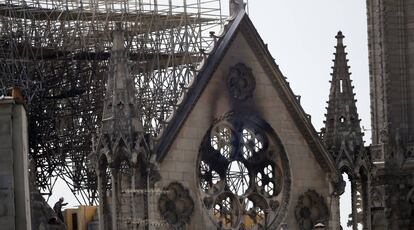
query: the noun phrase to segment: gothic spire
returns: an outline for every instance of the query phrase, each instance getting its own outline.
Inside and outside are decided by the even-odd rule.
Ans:
[[[354,97],[352,81],[350,77],[349,67],[347,63],[345,48],[343,41],[344,37],[341,31],[339,31],[336,37],[337,41],[335,56],[332,76],[330,92],[325,123],[325,127],[323,139],[324,143],[327,148],[334,156],[338,162],[339,158],[345,157],[343,153],[345,153],[351,162],[354,154],[363,146],[363,134],[360,127],[360,122],[356,106],[356,101]]]
[[[135,99],[136,91],[135,85],[129,73],[127,49],[125,49],[125,40],[123,31],[119,23],[116,30],[113,33],[113,43],[107,75],[107,88],[104,100],[104,107],[103,111],[101,132],[97,139],[97,145],[93,147],[93,152],[89,157],[92,167],[94,167],[98,180],[99,207],[98,212],[100,223],[99,229],[103,230],[108,229],[127,229],[119,226],[125,226],[125,219],[132,216],[137,217],[146,211],[137,209],[129,210],[130,213],[124,212],[123,206],[127,205],[134,206],[138,206],[143,204],[142,197],[125,195],[126,191],[135,191],[144,187],[143,182],[145,177],[150,176],[152,180],[158,176],[157,172],[152,171],[148,162],[150,150],[148,144],[147,139],[145,139],[138,106]],[[111,194],[109,197],[107,192],[110,187]],[[144,170],[135,170],[140,167]],[[142,206],[145,210],[146,203]],[[149,173],[144,175],[142,172]]]
[[[127,53],[124,44],[125,42],[124,33],[119,25],[118,27],[113,33],[113,44],[111,52],[111,57],[109,65],[106,96],[104,103],[104,110],[102,119],[103,123],[103,133],[121,133],[125,135],[137,132],[142,132],[143,130],[139,113],[136,103],[135,96],[136,91],[133,80],[129,75]]]
[[[133,157],[133,153],[137,151],[138,146],[143,134],[143,129],[140,116],[135,97],[136,93],[136,89],[133,81],[129,74],[127,52],[124,43],[125,43],[124,32],[119,24],[113,34],[113,46],[111,52],[111,56],[107,75],[106,94],[104,100],[104,104],[102,120],[102,127],[100,135],[98,138],[98,149],[105,147],[110,149],[111,154],[108,159],[116,165],[119,161],[127,159],[131,162]]]

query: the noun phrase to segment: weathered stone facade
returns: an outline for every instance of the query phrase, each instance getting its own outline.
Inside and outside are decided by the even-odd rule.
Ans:
[[[100,230],[109,229],[113,230],[122,229],[142,229],[148,217],[147,203],[148,191],[144,190],[147,186],[149,178],[147,177],[150,172],[147,162],[149,150],[148,144],[144,137],[140,113],[135,101],[135,89],[134,84],[129,76],[129,70],[127,54],[124,43],[125,39],[122,25],[118,23],[118,28],[113,33],[113,45],[111,53],[110,69],[108,73],[107,92],[105,96],[102,120],[102,128],[97,138],[93,153],[89,156],[91,165],[95,169],[98,180],[99,202],[98,216],[100,220],[99,227]]]
[[[0,99],[0,225],[2,229],[31,229],[30,195],[29,193],[28,160],[27,125],[26,111],[22,103],[18,103],[12,97]]]
[[[414,121],[413,117],[414,107],[414,94],[412,90],[414,83],[414,32],[413,28],[414,22],[414,2],[405,0],[367,0],[368,18],[368,34],[370,67],[372,130],[372,145],[371,150],[373,161],[378,169],[372,184],[371,196],[372,214],[372,229],[414,229],[414,210],[412,198],[414,183],[413,161]]]
[[[278,206],[280,211],[274,214],[274,220],[266,226],[271,229],[277,229],[281,226],[290,229],[301,229],[294,212],[300,197],[310,189],[314,190],[322,197],[327,207],[327,214],[316,221],[320,221],[330,229],[339,229],[339,209],[334,184],[339,180],[339,174],[330,155],[324,148],[310,122],[290,88],[247,16],[242,11],[228,26],[216,49],[207,60],[205,68],[200,73],[179,107],[171,123],[164,132],[156,149],[161,180],[155,186],[162,188],[173,182],[178,182],[188,189],[195,205],[194,212],[187,226],[188,229],[241,229],[246,226],[256,230],[260,225],[250,225],[245,217],[226,225],[224,220],[216,217],[223,214],[222,202],[216,211],[206,208],[205,196],[217,187],[218,194],[220,194],[220,183],[228,183],[228,177],[217,169],[217,179],[212,179],[208,189],[204,190],[201,178],[203,174],[200,168],[205,135],[215,123],[230,112],[239,116],[244,116],[254,121],[265,121],[277,137],[280,145],[286,155],[286,167],[280,167],[282,173],[288,177],[285,183],[286,195]],[[231,80],[230,88],[228,82],[237,67],[244,80],[242,83]],[[212,145],[208,153],[216,156],[219,164],[220,154],[225,154],[226,148],[221,152]],[[248,212],[246,204],[239,201],[241,216]],[[211,202],[225,200],[219,195],[212,195]],[[251,175],[250,181],[255,184],[261,176]],[[231,184],[223,190],[231,198]],[[235,126],[228,123],[227,127],[237,133]],[[232,144],[229,149],[242,147]],[[238,194],[239,199],[245,199],[242,194]],[[253,134],[260,134],[260,129]],[[153,216],[159,215],[156,210]],[[229,203],[235,203],[230,198]],[[249,76],[255,80],[248,80]],[[209,169],[215,166],[209,165]]]
[[[309,117],[303,110],[285,78],[281,73],[239,1],[235,1],[232,15],[223,35],[218,35],[216,47],[208,55],[196,78],[181,101],[166,127],[152,146],[145,138],[139,125],[131,125],[139,122],[136,104],[132,100],[133,90],[128,83],[127,59],[123,51],[122,30],[114,31],[114,46],[111,57],[112,69],[109,73],[103,119],[102,131],[97,139],[94,153],[89,157],[97,172],[100,197],[99,217],[101,229],[277,229],[282,226],[289,229],[311,229],[316,225],[323,225],[330,229],[340,229],[337,185],[340,180],[339,172],[331,155],[327,152],[312,125]],[[311,196],[306,195],[312,190]]]
[[[128,88],[126,57],[122,55],[121,34],[116,30],[112,60],[115,64],[113,77],[115,85],[108,83],[108,97],[105,103],[103,129],[98,139],[95,153],[90,156],[98,174],[100,193],[100,229],[281,229],[310,229],[323,226],[327,229],[339,229],[339,196],[343,191],[343,182],[340,173],[347,172],[351,179],[353,209],[352,214],[353,230],[360,224],[366,229],[413,229],[414,197],[412,146],[414,121],[412,117],[414,94],[409,90],[414,84],[411,61],[414,57],[414,32],[410,30],[414,21],[414,3],[402,0],[368,0],[368,14],[373,142],[369,148],[364,147],[346,56],[342,33],[338,33],[330,96],[325,128],[319,137],[308,117],[245,12],[241,1],[232,1],[230,20],[222,35],[212,35],[217,39],[215,48],[206,57],[194,81],[180,101],[164,129],[153,144],[144,138],[137,115],[136,106],[132,100],[133,89]]]

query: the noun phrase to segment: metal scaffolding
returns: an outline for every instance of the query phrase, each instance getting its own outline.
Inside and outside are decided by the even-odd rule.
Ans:
[[[34,165],[37,185],[47,194],[51,194],[56,178],[62,178],[76,195],[81,203],[92,203],[96,196],[96,186],[94,174],[88,171],[86,165],[86,156],[91,153],[92,140],[100,125],[108,64],[112,44],[111,33],[117,25],[122,24],[126,35],[126,46],[129,50],[130,72],[138,88],[137,98],[142,111],[143,123],[146,131],[155,138],[165,124],[196,74],[196,68],[202,60],[205,51],[214,43],[209,35],[210,31],[218,31],[223,23],[220,0],[0,0],[0,95],[8,95],[11,87],[17,86],[21,88],[28,104],[30,157]]]

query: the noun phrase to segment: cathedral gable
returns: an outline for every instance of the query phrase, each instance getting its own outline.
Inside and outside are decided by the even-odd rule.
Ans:
[[[162,161],[190,114],[196,105],[207,103],[214,111],[208,111],[212,117],[225,108],[229,111],[234,110],[244,112],[260,114],[276,100],[284,105],[286,116],[291,117],[295,126],[302,134],[322,168],[328,172],[336,172],[334,161],[322,146],[318,135],[310,121],[310,116],[305,113],[300,105],[298,98],[292,91],[286,79],[280,71],[277,65],[261,39],[247,15],[239,14],[228,26],[227,31],[219,41],[217,47],[208,58],[204,66],[194,81],[183,101],[179,105],[167,126],[160,135],[156,151],[158,161]],[[246,73],[241,73],[241,78],[233,77],[234,72],[240,72],[244,68],[255,71],[253,83],[244,77]],[[199,101],[208,85],[216,83],[209,100]],[[242,84],[248,84],[242,89],[236,89]],[[269,95],[271,91],[275,91],[277,95]],[[263,100],[265,103],[256,103]],[[262,94],[267,91],[268,95]],[[256,88],[256,81],[259,82]],[[260,109],[257,105],[262,105]]]
[[[228,27],[226,34],[218,41],[217,48],[210,56],[168,125],[160,137],[156,150],[161,179],[159,187],[178,182],[189,189],[189,195],[194,201],[194,213],[190,224],[203,223],[204,229],[212,229],[221,226],[232,229],[259,224],[266,210],[270,210],[268,226],[275,227],[285,224],[297,226],[297,221],[306,221],[299,211],[305,208],[296,204],[300,196],[305,196],[307,191],[322,202],[316,209],[326,210],[325,203],[329,201],[318,196],[327,197],[332,193],[331,184],[338,176],[332,159],[322,146],[311,124],[273,60],[246,14],[239,14]],[[326,225],[330,223],[332,217],[324,214],[321,218]],[[231,214],[225,214],[221,211],[231,209]],[[255,213],[248,213],[251,208],[256,209]],[[309,220],[313,223],[318,220]]]

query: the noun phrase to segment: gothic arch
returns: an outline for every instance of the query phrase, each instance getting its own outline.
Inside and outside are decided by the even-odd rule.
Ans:
[[[339,172],[342,174],[346,174],[351,178],[355,178],[355,174],[353,168],[352,170],[352,165],[347,161],[342,161],[338,163]]]
[[[99,156],[98,163],[98,167],[97,165],[98,170],[106,169],[108,166],[109,165],[108,160],[106,154],[102,154]]]

